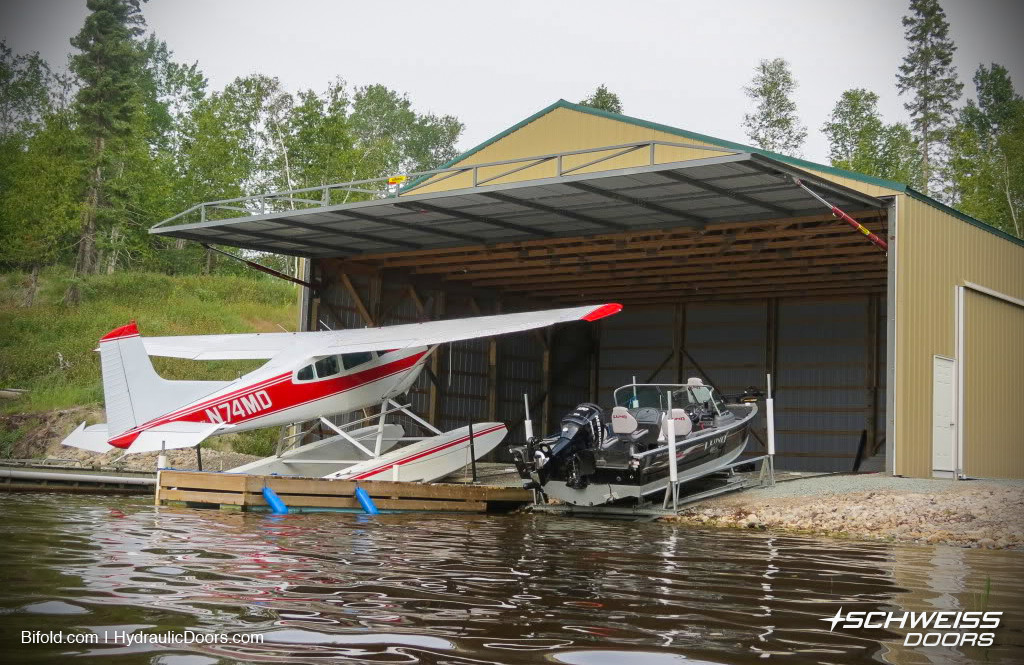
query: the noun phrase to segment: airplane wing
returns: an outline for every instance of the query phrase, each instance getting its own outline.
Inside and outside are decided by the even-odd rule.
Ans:
[[[616,303],[435,321],[374,328],[352,329],[333,331],[157,337],[142,337],[148,355],[205,360],[236,359],[271,359],[281,354],[310,356],[397,349],[438,344],[526,331],[560,323],[580,320],[593,321],[618,313],[623,307]]]

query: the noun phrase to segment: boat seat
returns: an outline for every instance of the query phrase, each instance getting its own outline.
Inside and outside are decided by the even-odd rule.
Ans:
[[[631,434],[637,430],[638,422],[625,406],[616,406],[611,411],[611,428],[613,434]]]
[[[672,417],[675,422],[675,433],[677,440],[687,437],[692,431],[693,427],[692,422],[684,409],[678,408],[672,409]],[[667,414],[662,416],[660,434],[659,432],[658,443],[666,443],[668,439],[667,434],[667,422],[668,418]]]

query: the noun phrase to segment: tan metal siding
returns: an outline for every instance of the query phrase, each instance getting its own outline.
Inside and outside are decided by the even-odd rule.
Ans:
[[[711,144],[695,141],[652,129],[562,108],[554,110],[459,162],[455,166],[495,162],[546,154],[653,140],[711,146]],[[656,148],[656,163],[667,163],[731,154],[732,150],[713,151],[665,146]],[[604,170],[625,168],[648,164],[651,156],[647,150],[642,149],[572,172],[578,174]],[[554,160],[492,181],[488,185],[554,177],[557,169]],[[416,188],[417,193],[458,189],[472,186],[472,175],[468,173]],[[569,169],[616,152],[612,150],[605,153],[591,153],[569,157],[563,159],[563,169]],[[513,164],[480,169],[478,177],[482,180],[522,165]]]
[[[932,355],[955,356],[955,286],[969,281],[1018,298],[1024,298],[1024,248],[956,218],[926,203],[903,195],[899,201],[896,314],[896,423],[895,474],[927,478],[931,473]],[[1004,412],[1005,417],[1013,417],[1012,412]]]
[[[515,131],[454,165],[461,166],[525,158],[533,156],[652,140],[715,147],[713,143],[691,139],[667,132],[564,108],[558,108]],[[654,163],[667,163],[700,159],[734,153],[733,149],[706,150],[668,146],[657,146]],[[576,174],[639,166],[651,163],[648,149],[640,149],[572,172]],[[558,171],[555,162],[551,161],[494,180],[486,184],[497,184],[554,177]],[[821,177],[873,196],[892,194],[894,190],[848,178],[808,169]],[[460,189],[473,186],[472,173],[465,173],[434,184],[426,184],[415,189],[415,193]],[[563,169],[569,169],[601,157],[613,155],[617,150],[566,157],[563,161]],[[483,180],[526,164],[526,162],[479,169],[478,179]]]
[[[964,442],[964,473],[969,476],[991,478],[1024,478],[1024,436],[1021,432],[1018,415],[1020,408],[1020,381],[1024,374],[1024,308],[980,293],[967,291],[965,307],[965,346],[963,362],[965,403],[963,428]]]

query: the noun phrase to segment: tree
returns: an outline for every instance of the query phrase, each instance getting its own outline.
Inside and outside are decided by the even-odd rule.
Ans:
[[[917,150],[909,129],[901,123],[885,125],[877,108],[878,95],[865,89],[851,89],[844,92],[832,110],[829,121],[823,125],[822,130],[830,142],[830,159],[833,166],[906,183],[917,184]]]
[[[798,156],[807,135],[806,127],[800,124],[792,96],[797,86],[786,61],[780,57],[772,60],[762,60],[757,67],[751,85],[744,87],[745,94],[756,104],[755,112],[744,115],[743,122],[747,135],[754,144],[766,150]]]
[[[961,96],[963,85],[957,78],[957,71],[952,61],[956,47],[949,35],[949,26],[938,0],[911,0],[910,7],[911,14],[902,18],[908,50],[897,72],[897,88],[901,96],[909,92],[913,97],[903,105],[911,115],[911,127],[920,148],[922,180],[926,193],[939,189],[942,185],[938,178],[949,130],[955,119],[955,103]]]
[[[600,84],[592,94],[579,102],[582,105],[618,114],[623,114],[621,101],[618,95],[610,91],[604,84]]]
[[[91,143],[88,165],[89,177],[84,199],[81,231],[76,262],[76,275],[95,273],[98,266],[96,239],[98,227],[114,228],[117,216],[112,191],[108,191],[107,182],[111,171],[116,172],[117,156],[123,152],[132,139],[141,111],[140,80],[145,58],[137,39],[142,33],[144,23],[140,10],[140,0],[88,0],[87,7],[90,11],[81,30],[70,42],[78,51],[71,59],[71,68],[81,83],[75,104],[80,126]],[[77,301],[77,291],[73,288],[68,295],[68,301]]]
[[[1000,65],[993,64],[988,68],[980,65],[974,77],[977,100],[969,100],[960,113],[958,121],[950,136],[950,156],[947,173],[954,199],[961,210],[1019,237],[1024,237],[1024,120],[1024,99],[1015,92],[1008,71]]]
[[[36,52],[26,55],[14,54],[4,41],[0,41],[0,192],[11,185],[12,167],[26,148],[26,143],[41,123],[50,106],[51,89],[55,81],[49,67]]]
[[[379,176],[404,172],[412,172],[433,169],[457,156],[456,142],[465,126],[452,115],[439,116],[415,112],[407,95],[398,93],[379,83],[359,88],[355,91],[349,119],[351,129],[356,139],[356,147],[360,150],[369,170]]]
[[[7,166],[10,176],[8,185],[0,191],[0,266],[31,270],[32,277],[25,304],[31,306],[39,269],[68,256],[81,214],[81,197],[84,186],[82,163],[85,156],[85,145],[75,126],[74,113],[65,107],[51,108],[50,112],[41,120],[37,129],[26,141],[24,147]]]

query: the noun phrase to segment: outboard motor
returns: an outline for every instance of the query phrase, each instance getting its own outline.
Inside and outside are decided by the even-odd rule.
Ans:
[[[595,404],[582,403],[561,420],[559,433],[557,439],[553,436],[540,441],[531,440],[525,448],[512,448],[513,458],[522,477],[535,477],[542,486],[550,478],[564,478],[567,486],[576,489],[584,489],[589,483],[589,478],[596,470],[594,450],[604,443],[606,434],[603,409]]]

